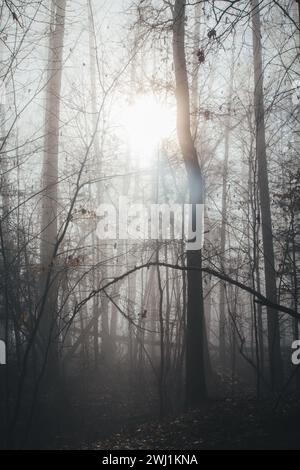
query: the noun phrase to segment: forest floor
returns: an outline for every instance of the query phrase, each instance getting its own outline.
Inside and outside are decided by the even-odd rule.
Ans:
[[[276,407],[276,399],[267,398],[256,400],[254,389],[245,382],[232,384],[227,378],[219,382],[219,389],[214,397],[204,403],[197,409],[183,413],[178,411],[161,420],[157,416],[158,406],[157,395],[149,383],[143,391],[137,387],[126,387],[121,372],[117,378],[120,386],[116,387],[113,378],[109,384],[102,381],[86,381],[87,387],[83,384],[81,388],[77,382],[72,385],[73,396],[68,420],[62,420],[59,426],[51,429],[41,442],[37,443],[37,436],[28,444],[28,448],[87,449],[124,450],[129,449],[165,450],[222,449],[300,449],[300,398],[291,389]],[[37,412],[39,419],[35,425],[38,430],[45,429],[45,420],[42,414]],[[57,415],[63,416],[65,410]]]
[[[166,450],[203,449],[300,449],[300,407],[293,404],[287,404],[276,411],[270,407],[269,403],[259,403],[252,398],[241,397],[239,398],[212,401],[193,411],[162,422],[156,421],[137,426],[133,431],[127,432],[125,428],[123,432],[113,434],[110,438],[98,442],[91,446],[83,446],[83,448],[106,449],[162,449]]]

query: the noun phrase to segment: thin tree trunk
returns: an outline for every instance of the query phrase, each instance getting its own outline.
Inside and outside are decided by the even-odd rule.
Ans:
[[[232,49],[232,56],[229,82],[228,105],[228,113],[225,125],[225,149],[223,165],[222,197],[222,209],[221,232],[220,262],[221,268],[224,272],[225,262],[226,240],[227,214],[227,203],[228,181],[228,166],[229,152],[230,138],[231,116],[231,105],[233,89],[234,65],[234,42],[233,40]],[[225,301],[225,284],[221,282],[220,284],[219,305],[220,316],[219,323],[219,350],[220,364],[225,368],[226,362],[226,324]]]
[[[252,0],[253,51],[254,67],[254,104],[256,128],[256,150],[258,166],[258,182],[262,222],[262,232],[264,255],[265,287],[266,291],[266,297],[272,302],[277,302],[276,275],[274,253],[271,212],[268,173],[266,151],[264,108],[263,79],[262,49],[261,40],[261,31],[259,5],[258,0]],[[267,306],[269,360],[271,384],[272,389],[279,389],[283,380],[283,373],[280,340],[280,333],[278,312]]]
[[[88,0],[88,14],[89,36],[89,51],[90,73],[91,100],[92,116],[92,124],[93,132],[96,132],[97,122],[97,100],[96,77],[97,53],[97,48],[94,23],[92,1]],[[98,312],[100,307],[99,302],[99,297],[97,296],[93,302],[93,313],[94,317],[93,336],[94,361],[95,369],[97,369],[99,364],[99,317]],[[100,150],[99,137],[98,131],[96,133],[93,146],[94,152],[94,160],[95,166],[101,174],[102,159],[102,155]],[[99,264],[99,254],[100,249],[99,245],[99,241],[96,237],[94,231],[92,235],[93,265]],[[101,204],[101,183],[97,182],[97,204]],[[99,271],[98,269],[94,271],[93,278],[94,285],[98,285],[99,281]],[[102,310],[102,322],[106,320]]]

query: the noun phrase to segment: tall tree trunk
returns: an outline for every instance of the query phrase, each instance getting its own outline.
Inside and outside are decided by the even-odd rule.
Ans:
[[[97,47],[95,33],[92,1],[88,0],[87,4],[88,10],[89,40],[89,50],[90,72],[91,101],[92,113],[92,127],[94,133],[96,131],[97,123],[97,100],[96,79]],[[100,307],[99,302],[99,296],[96,296],[93,301],[93,312],[94,318],[93,337],[94,361],[95,369],[97,369],[99,364],[99,316],[98,311]],[[98,238],[97,240],[94,231],[92,234],[92,261],[94,266],[100,262],[99,255],[100,248]],[[100,150],[99,139],[99,135],[97,131],[94,140],[94,157],[95,167],[101,169],[101,161],[99,161],[102,157]],[[93,281],[94,285],[99,285],[99,269],[96,269],[93,274]],[[97,204],[101,204],[101,194],[100,181],[97,184]]]
[[[52,20],[49,35],[48,80],[46,92],[45,131],[43,168],[42,181],[43,187],[42,200],[41,235],[40,257],[42,273],[41,278],[41,299],[40,303],[42,307],[41,313],[41,331],[44,349],[43,353],[48,355],[50,369],[56,368],[56,348],[53,339],[53,331],[54,331],[58,289],[55,268],[55,247],[57,240],[57,214],[58,192],[58,171],[60,99],[61,85],[65,16],[66,0],[56,0],[52,5]]]
[[[196,204],[203,204],[204,198],[203,177],[191,133],[190,112],[190,101],[185,52],[185,0],[176,0],[173,13],[173,55],[175,74],[177,110],[177,134],[187,173],[189,186],[190,202],[195,210]],[[188,407],[199,404],[207,395],[204,361],[204,337],[205,333],[204,310],[201,267],[202,263],[202,255],[201,250],[187,250],[188,286],[187,312],[186,329],[186,402]],[[188,268],[201,268],[196,271]]]
[[[231,113],[231,105],[233,89],[234,67],[234,41],[233,39],[232,49],[232,53],[230,73],[229,83],[228,104],[228,113],[225,124],[225,149],[223,165],[222,197],[222,206],[221,229],[221,244],[220,259],[221,269],[224,270],[225,262],[226,240],[227,214],[227,203],[228,181],[228,165],[230,141]],[[219,348],[220,364],[225,368],[226,362],[226,325],[225,302],[225,284],[221,282],[220,285],[219,308],[220,315],[219,324]]]
[[[260,274],[260,268],[259,264],[260,260],[259,253],[260,228],[259,215],[259,197],[257,183],[257,159],[253,157],[253,150],[252,139],[251,141],[249,154],[248,171],[248,192],[247,196],[248,202],[248,222],[247,226],[248,252],[251,268],[250,270],[251,274],[253,288],[259,292],[261,291]],[[256,343],[255,347],[256,361],[257,397],[259,397],[261,388],[261,379],[264,373],[264,346],[262,309],[261,305],[256,303],[255,299],[251,298],[251,318],[254,317],[254,330]],[[252,130],[251,122],[250,124],[250,130]]]
[[[258,184],[260,197],[260,201],[262,224],[262,232],[264,256],[265,286],[267,298],[272,302],[277,302],[276,275],[275,268],[273,238],[268,175],[265,134],[264,108],[263,77],[260,14],[258,0],[252,0],[253,53],[254,65],[254,105],[256,128],[256,151],[258,167]],[[271,384],[272,389],[277,389],[281,386],[283,378],[282,360],[280,342],[280,333],[278,312],[272,308],[267,307],[268,337],[269,356]]]

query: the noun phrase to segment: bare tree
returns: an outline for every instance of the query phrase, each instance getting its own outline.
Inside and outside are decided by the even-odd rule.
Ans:
[[[56,369],[58,365],[56,356],[57,352],[53,339],[56,319],[57,291],[57,274],[54,255],[54,249],[57,241],[58,191],[59,136],[60,128],[60,97],[63,63],[63,49],[65,18],[66,0],[52,1],[52,18],[49,35],[48,64],[48,79],[46,93],[45,128],[44,153],[42,182],[43,186],[42,201],[41,236],[40,256],[42,273],[41,278],[41,305],[44,305],[41,326],[42,341],[45,355],[50,343],[49,356],[49,362],[50,368]],[[46,297],[45,303],[42,301]]]
[[[204,203],[204,188],[203,175],[199,164],[198,157],[191,133],[189,88],[185,52],[185,0],[176,0],[174,5],[173,16],[173,53],[176,87],[177,115],[177,130],[179,143],[186,168],[189,186],[190,202],[193,208],[193,219],[195,216],[196,205]],[[204,359],[204,337],[205,333],[203,292],[201,266],[202,266],[202,257],[201,250],[187,250],[187,268],[201,268],[197,271],[188,270],[188,287],[186,337],[186,399],[188,407],[197,404],[207,396]]]
[[[272,302],[276,302],[277,298],[276,277],[271,210],[266,146],[264,108],[264,100],[263,81],[264,77],[262,58],[261,30],[259,4],[258,0],[252,0],[253,53],[254,67],[254,105],[256,128],[256,153],[258,165],[258,180],[262,225],[262,232],[264,256],[265,286],[267,298]],[[282,383],[283,378],[282,361],[280,343],[280,334],[278,312],[268,307],[268,336],[269,360],[271,381],[273,389],[278,389]]]

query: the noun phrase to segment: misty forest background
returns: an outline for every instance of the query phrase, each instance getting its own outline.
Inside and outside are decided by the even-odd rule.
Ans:
[[[0,444],[2,448],[84,448],[203,448],[277,444],[281,438],[291,445],[295,419],[299,415],[300,369],[291,363],[292,341],[299,339],[300,189],[299,153],[300,149],[300,3],[294,0],[135,0],[2,0],[0,8],[0,211],[0,339],[6,342],[6,365],[0,365]],[[119,196],[126,196],[131,203],[205,203],[204,249],[187,252],[184,239],[101,240],[96,234],[99,203],[118,205]],[[140,115],[131,116],[140,102]]]

